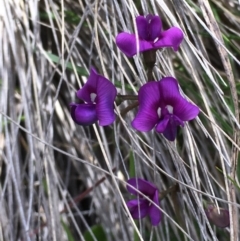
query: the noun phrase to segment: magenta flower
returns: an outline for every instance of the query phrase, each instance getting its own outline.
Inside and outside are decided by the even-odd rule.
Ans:
[[[205,211],[208,218],[210,222],[221,228],[224,228],[229,227],[230,223],[229,211],[223,208],[219,208],[219,212],[218,209],[214,204],[208,204],[207,209]]]
[[[148,215],[149,215],[152,225],[155,226],[159,224],[162,218],[162,214],[160,210],[153,204],[154,203],[158,206],[159,206],[159,192],[157,188],[151,183],[145,180],[138,178],[132,178],[127,181],[127,190],[132,194],[138,197],[137,199],[131,200],[127,202],[127,205],[131,214],[134,220],[135,219],[139,219],[143,218]],[[140,193],[144,194],[146,196],[150,199],[153,203],[148,200],[142,195]],[[133,187],[138,190],[135,190],[131,187]]]
[[[136,130],[146,132],[151,130],[155,127],[156,131],[163,134],[168,140],[173,141],[176,136],[178,126],[184,126],[184,121],[188,121],[194,119],[198,115],[199,111],[198,107],[190,103],[180,94],[177,80],[172,77],[166,77],[161,80],[156,82],[152,81],[147,83],[140,88],[138,97],[139,103],[139,109],[137,114],[135,118],[132,122],[132,125]]]
[[[137,45],[139,41],[139,52],[142,52],[154,49],[157,49],[165,47],[172,47],[176,52],[179,46],[183,39],[183,34],[182,30],[176,27],[173,27],[165,31],[162,31],[162,23],[160,17],[151,15],[147,15],[146,17],[142,16],[138,16],[136,19],[136,23],[138,32],[138,39],[136,39],[136,35],[124,32],[117,35],[116,39],[116,43],[120,50],[129,57],[134,56],[137,52]]]
[[[90,75],[86,83],[83,88],[77,91],[77,97],[86,103],[78,104],[74,103],[70,104],[71,110],[71,115],[73,119],[77,124],[82,125],[90,125],[98,121],[100,126],[104,126],[109,125],[114,122],[115,118],[114,109],[114,101],[117,95],[117,91],[115,87],[109,80],[102,76],[98,74],[94,68],[91,68]]]

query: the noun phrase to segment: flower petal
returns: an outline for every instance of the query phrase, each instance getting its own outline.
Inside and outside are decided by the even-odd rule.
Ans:
[[[129,57],[133,57],[137,52],[137,45],[138,43],[139,44],[139,52],[143,52],[148,50],[153,49],[153,48],[152,44],[147,41],[143,40],[138,40],[138,42],[137,44],[137,41],[135,34],[131,34],[123,32],[119,34],[118,35],[116,38],[116,43],[118,47],[125,55]]]
[[[139,195],[139,193],[142,193],[147,196],[151,198],[154,194],[157,189],[157,187],[150,182],[140,178],[132,178],[128,180],[127,183],[128,184],[127,187],[128,192],[135,195]],[[140,191],[138,192],[131,187],[131,186],[135,187],[135,188]]]
[[[88,103],[92,103],[91,96],[92,93],[95,93],[96,95],[97,89],[97,84],[99,75],[95,69],[93,68],[91,68],[90,75],[87,81],[83,87],[79,90],[77,92],[77,96],[78,98],[83,100]]]
[[[97,86],[96,109],[97,115],[99,122],[99,126],[104,126],[109,125],[114,122],[115,118],[114,107],[114,103],[117,93],[116,87],[107,79],[99,74]]]
[[[157,82],[158,84],[161,97],[161,102],[164,106],[169,105],[170,105],[174,108],[176,104],[179,100],[179,98],[183,98],[180,93],[179,91],[178,82],[175,78],[171,77],[164,77],[158,82]]]
[[[145,40],[149,39],[148,38],[148,20],[143,16],[138,16],[136,19],[136,23],[138,31],[138,35],[140,39]]]
[[[169,115],[165,115],[167,116],[163,116],[165,117],[161,120],[160,121],[157,125],[155,129],[156,129],[157,132],[162,133],[164,132],[168,124],[170,116]]]
[[[138,199],[140,200],[135,199],[127,202],[127,205],[131,214],[134,220],[135,219],[139,219],[143,218],[148,215],[149,209],[149,203],[148,201],[143,199]]]
[[[192,104],[183,98],[181,101],[177,102],[177,104],[175,106],[174,114],[180,118],[180,119],[184,121],[188,121],[194,119],[199,113],[199,107],[196,107],[198,106]]]
[[[140,88],[138,96],[139,104],[139,108],[138,112],[136,116],[132,122],[132,126],[137,130],[146,132],[149,131],[156,125],[159,118],[157,112],[157,111],[159,104],[160,99],[160,95],[158,87],[158,83],[153,81],[147,83]]]
[[[149,208],[149,214],[151,221],[152,225],[155,226],[159,224],[162,218],[162,213],[155,205],[151,204]],[[157,191],[156,190],[153,198],[153,202],[158,206],[159,206],[159,192]]]
[[[73,104],[70,104],[71,111],[71,115],[73,119],[77,124],[86,126],[87,125],[91,125],[97,121],[98,120],[96,112],[96,106],[93,104],[77,104],[71,103]]]
[[[166,128],[163,133],[164,137],[170,141],[174,141],[176,137],[177,133],[177,128],[179,125],[184,126],[183,120],[182,122],[178,117],[177,117],[173,115],[170,116],[167,126],[166,127]]]
[[[166,77],[164,78],[157,83],[159,83],[159,87],[160,93],[161,94],[164,105],[171,105],[173,108],[173,114],[183,121],[186,121],[194,119],[199,113],[199,108],[189,102],[180,94],[177,80],[175,78],[171,77]]]
[[[182,42],[184,36],[182,30],[176,27],[173,27],[167,30],[162,32],[160,36],[158,41],[154,43],[154,48],[172,47],[173,47],[174,51],[177,51],[181,42]]]
[[[153,41],[160,36],[161,32],[162,24],[161,20],[159,16],[152,16],[150,20],[149,27],[149,40]]]

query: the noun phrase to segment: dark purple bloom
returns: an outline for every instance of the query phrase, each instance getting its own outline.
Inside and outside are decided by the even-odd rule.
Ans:
[[[70,104],[71,108],[71,115],[73,119],[77,124],[82,125],[90,125],[98,121],[100,126],[104,126],[109,125],[114,122],[115,118],[114,109],[114,101],[117,95],[117,91],[115,87],[109,80],[102,76],[98,74],[94,68],[91,68],[90,75],[86,83],[83,88],[77,91],[77,97],[86,103],[78,104],[74,103]]]
[[[139,103],[139,109],[137,114],[135,118],[132,122],[132,126],[137,130],[145,132],[152,130],[155,126],[156,131],[163,134],[168,140],[173,141],[176,136],[178,126],[184,126],[184,121],[188,121],[194,119],[198,115],[199,111],[198,107],[190,103],[180,94],[177,80],[172,77],[166,77],[161,80],[156,82],[152,81],[147,83],[140,88],[138,97]]]
[[[127,181],[127,190],[132,194],[137,196],[138,198],[127,202],[127,205],[131,214],[134,220],[135,219],[139,219],[143,218],[148,215],[150,217],[152,225],[154,226],[158,225],[162,218],[162,214],[160,210],[153,204],[154,203],[158,206],[159,206],[159,192],[157,188],[151,183],[145,180],[138,178],[132,178]],[[146,196],[150,199],[153,203],[148,200],[142,195],[140,193],[144,194]],[[134,186],[133,187],[138,190],[135,190],[130,186]]]
[[[183,39],[183,34],[182,30],[176,27],[173,27],[165,31],[162,31],[162,23],[160,17],[151,15],[145,16],[147,17],[141,16],[136,17],[136,22],[138,33],[138,38],[135,37],[137,35],[124,32],[120,33],[116,38],[116,43],[120,50],[129,57],[134,56],[137,52],[137,45],[139,41],[139,52],[142,52],[154,49],[157,49],[165,47],[172,47],[176,52],[179,46]]]
[[[229,211],[223,208],[219,208],[219,211],[218,208],[213,204],[208,204],[207,209],[205,211],[208,218],[210,222],[221,228],[224,228],[229,227],[230,224]]]

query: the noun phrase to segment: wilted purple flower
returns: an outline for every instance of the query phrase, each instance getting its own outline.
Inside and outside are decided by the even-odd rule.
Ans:
[[[160,210],[153,204],[154,203],[158,206],[159,206],[159,192],[157,188],[151,183],[143,179],[137,178],[132,178],[127,181],[128,185],[127,186],[127,190],[132,194],[137,196],[138,198],[127,202],[127,205],[131,214],[134,220],[135,219],[139,219],[143,218],[148,215],[149,215],[152,225],[154,226],[158,225],[161,220],[162,216],[162,214]],[[148,200],[142,195],[140,193],[144,194],[146,196],[150,199],[153,203]],[[132,186],[139,191],[134,190],[131,186]]]
[[[94,68],[91,68],[90,75],[86,83],[83,88],[77,91],[77,97],[86,103],[78,104],[74,103],[70,104],[71,110],[71,115],[73,119],[77,124],[82,125],[90,125],[98,121],[100,126],[104,126],[109,125],[115,120],[114,107],[114,101],[117,95],[117,91],[115,87],[109,80],[102,76],[98,74]]]
[[[199,111],[198,107],[190,103],[180,94],[177,80],[172,77],[166,77],[161,80],[156,82],[152,81],[147,83],[140,88],[138,96],[139,104],[139,109],[137,114],[135,118],[132,122],[132,126],[137,130],[145,132],[152,130],[155,126],[156,131],[163,134],[168,140],[173,141],[176,136],[178,126],[184,126],[184,121],[188,121],[194,119],[198,115]]]
[[[221,228],[224,228],[229,227],[230,224],[229,211],[223,208],[219,208],[219,209],[213,204],[208,204],[207,209],[205,211],[208,218],[210,222]]]
[[[136,35],[124,32],[117,35],[116,39],[116,43],[120,50],[129,57],[134,56],[137,52],[137,45],[139,41],[139,52],[143,52],[148,50],[157,49],[165,47],[172,47],[176,52],[179,46],[183,39],[183,34],[182,30],[176,27],[173,27],[165,31],[162,31],[162,24],[161,20],[159,16],[147,15],[146,17],[142,16],[138,16],[136,19],[136,23],[138,32],[138,39],[136,39]]]

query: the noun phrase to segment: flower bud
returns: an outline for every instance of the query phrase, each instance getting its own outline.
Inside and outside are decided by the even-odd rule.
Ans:
[[[229,212],[227,209],[222,208],[218,208],[213,204],[208,204],[207,209],[205,211],[208,218],[210,222],[217,226],[221,228],[229,227],[230,223]]]

